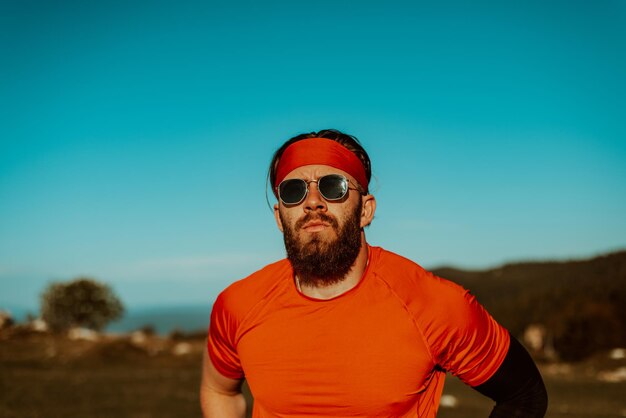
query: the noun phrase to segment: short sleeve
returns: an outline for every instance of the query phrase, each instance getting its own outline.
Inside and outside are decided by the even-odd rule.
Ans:
[[[495,373],[502,363],[508,351],[510,340],[508,331],[498,323],[468,291],[457,285],[448,282],[442,300],[442,310],[445,314],[433,319],[436,325],[431,327],[431,349],[439,366],[455,375],[470,386],[477,386],[485,382]]]
[[[224,292],[217,297],[212,310],[207,343],[208,354],[215,368],[224,376],[233,379],[242,379],[244,375],[236,348],[235,340],[236,342],[237,323],[232,312],[229,312],[226,306]]]

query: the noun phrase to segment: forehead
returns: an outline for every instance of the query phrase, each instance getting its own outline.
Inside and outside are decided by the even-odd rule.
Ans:
[[[356,181],[351,175],[344,171],[340,169],[331,166],[325,165],[305,165],[297,168],[288,173],[285,177],[285,179],[291,179],[296,178],[308,180],[315,180],[322,176],[330,174],[340,174],[344,176],[350,180],[356,183]]]

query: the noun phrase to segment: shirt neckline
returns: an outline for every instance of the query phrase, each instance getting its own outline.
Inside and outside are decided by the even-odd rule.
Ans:
[[[379,247],[374,247],[368,244],[368,255],[367,264],[362,276],[358,283],[350,289],[338,295],[328,299],[324,299],[312,297],[306,295],[297,289],[295,278],[295,273],[292,268],[291,281],[292,283],[291,288],[297,295],[306,300],[317,303],[326,303],[344,299],[357,292],[360,287],[367,281],[371,271],[373,270],[373,265],[376,264]]]

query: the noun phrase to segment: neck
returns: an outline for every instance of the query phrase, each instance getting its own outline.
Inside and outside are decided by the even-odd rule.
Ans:
[[[348,273],[338,281],[332,284],[318,285],[313,283],[320,283],[323,281],[312,280],[305,283],[301,283],[296,274],[295,280],[299,291],[306,296],[318,299],[330,299],[338,296],[352,289],[359,283],[363,276],[367,267],[368,259],[368,246],[365,240],[364,234],[362,234],[361,245],[356,259]]]

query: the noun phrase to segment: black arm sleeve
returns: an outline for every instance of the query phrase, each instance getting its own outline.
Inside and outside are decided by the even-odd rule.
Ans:
[[[484,383],[473,388],[494,400],[496,404],[489,417],[494,418],[543,418],[546,412],[548,402],[547,393],[542,378],[534,362],[526,350],[514,337],[510,335],[510,347],[502,364],[493,376]]]

